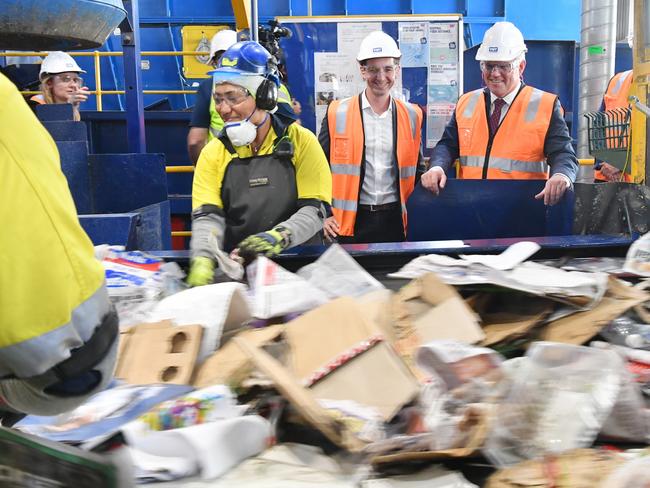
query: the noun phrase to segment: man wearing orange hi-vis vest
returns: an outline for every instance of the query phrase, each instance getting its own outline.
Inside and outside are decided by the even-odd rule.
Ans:
[[[632,70],[628,70],[614,75],[609,82],[605,93],[603,99],[600,110],[605,111],[628,107],[629,103],[628,98],[632,84],[633,76]],[[619,181],[632,182],[630,175],[621,172],[621,170],[606,162],[596,159],[594,166],[594,178],[596,182],[615,182]]]
[[[558,202],[575,181],[578,165],[561,105],[557,96],[523,84],[522,77],[526,65],[525,54],[527,50],[521,32],[510,22],[497,22],[487,31],[476,55],[486,87],[462,95],[440,141],[433,150],[430,168],[422,177],[422,185],[437,195],[445,186],[448,170],[456,159],[460,161],[458,177],[465,179],[547,179],[543,190],[533,197],[543,200],[545,205],[552,205]]]
[[[422,110],[417,106],[393,97],[390,92],[400,74],[399,62],[401,54],[394,39],[381,31],[373,31],[363,39],[357,57],[362,77],[366,85],[364,91],[358,95],[330,103],[320,131],[319,140],[329,160],[332,174],[332,215],[325,221],[324,232],[328,239],[338,238],[339,243],[397,242],[405,240],[407,224],[406,203],[416,184],[421,153]]]

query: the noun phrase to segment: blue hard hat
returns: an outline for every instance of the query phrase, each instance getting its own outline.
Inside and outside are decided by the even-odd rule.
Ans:
[[[251,41],[245,41],[236,43],[226,50],[220,59],[216,70],[207,73],[212,75],[215,83],[235,81],[238,77],[253,76],[261,76],[272,80],[279,86],[279,80],[275,60],[267,50],[257,42]]]

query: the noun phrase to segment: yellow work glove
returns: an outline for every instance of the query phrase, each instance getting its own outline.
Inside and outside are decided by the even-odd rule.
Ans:
[[[187,283],[191,286],[201,286],[209,284],[213,282],[213,280],[215,265],[214,261],[209,258],[200,256],[192,259],[189,274],[187,278]]]
[[[271,230],[249,236],[239,243],[237,247],[239,256],[243,258],[245,264],[252,262],[259,254],[267,257],[272,257],[277,255],[290,244],[290,232],[286,229],[282,227],[277,227]]]

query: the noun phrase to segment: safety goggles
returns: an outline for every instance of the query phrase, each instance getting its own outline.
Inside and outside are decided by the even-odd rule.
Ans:
[[[219,107],[222,103],[226,103],[230,108],[244,102],[250,95],[247,91],[242,90],[237,92],[228,92],[223,96],[215,94],[213,96],[216,107]]]
[[[397,68],[396,64],[391,66],[378,67],[370,66],[362,66],[361,69],[362,71],[372,77],[375,77],[382,73],[387,76],[393,76]]]
[[[55,75],[56,78],[60,81],[67,84],[74,83],[79,87],[83,86],[83,79],[80,77],[73,75],[63,74],[65,75]]]
[[[497,63],[481,61],[480,66],[481,71],[485,73],[490,73],[495,70],[502,74],[508,74],[512,72],[515,68],[515,62],[501,63]]]

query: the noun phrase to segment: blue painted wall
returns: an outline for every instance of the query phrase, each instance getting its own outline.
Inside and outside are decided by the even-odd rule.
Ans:
[[[457,13],[464,15],[465,25],[464,37],[468,48],[479,43],[486,29],[493,23],[500,20],[513,21],[522,31],[527,40],[579,41],[581,0],[436,0],[312,0],[312,15],[368,15]],[[183,25],[194,24],[225,24],[234,27],[234,18],[231,2],[227,0],[212,1],[198,0],[139,0],[141,27],[141,50],[146,51],[162,51],[181,50],[182,46],[180,31]],[[142,71],[145,90],[190,90],[196,79],[185,79],[180,68],[181,58],[143,56],[143,60],[149,61],[149,68]],[[275,16],[295,16],[308,14],[308,0],[258,0],[260,23],[265,23]],[[121,58],[102,58],[102,89],[123,89],[123,70]],[[145,106],[160,103],[173,109],[189,109],[193,104],[193,95],[145,95]],[[104,110],[121,110],[124,106],[123,96],[107,95],[103,98]],[[80,63],[89,73],[86,77],[88,86],[94,90],[92,59],[83,58]],[[119,36],[112,36],[102,50],[121,51]],[[87,109],[95,109],[95,98],[90,98]],[[567,76],[567,72],[558,72],[548,76]]]

